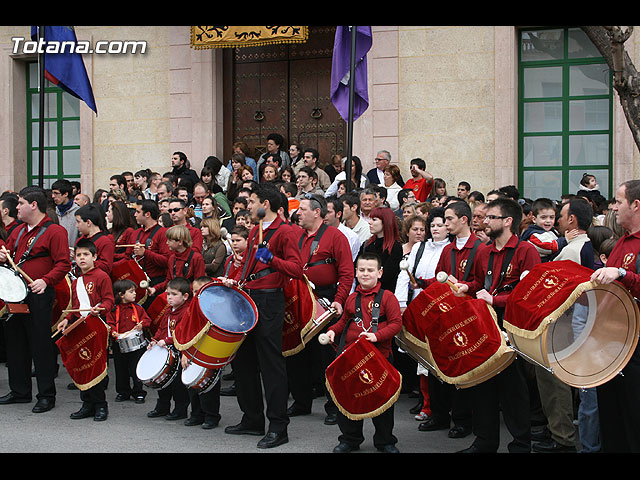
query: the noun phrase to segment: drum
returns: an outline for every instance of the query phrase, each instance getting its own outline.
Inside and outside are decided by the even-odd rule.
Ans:
[[[112,268],[111,277],[113,282],[117,281],[117,280],[130,279],[136,284],[136,303],[143,304],[147,298],[149,284],[149,279],[147,275],[136,260],[131,259],[115,263]]]
[[[402,385],[402,375],[389,362],[374,345],[363,337],[359,338],[345,349],[325,370],[326,387],[337,407],[348,419],[357,420],[378,416],[392,406],[398,399]]]
[[[25,299],[28,293],[28,288],[26,282],[19,273],[14,270],[0,265],[0,298],[5,304],[12,303],[20,303]]]
[[[190,363],[187,368],[182,370],[181,379],[184,384],[189,388],[194,389],[199,394],[204,394],[211,390],[219,380],[221,376],[222,369],[209,369],[201,366],[194,363]]]
[[[55,298],[53,307],[52,324],[52,332],[56,330],[58,324],[66,315],[65,310],[72,308],[72,282],[71,275],[67,274],[62,282],[57,283],[54,287],[55,291]]]
[[[533,268],[519,283],[510,295],[505,311],[504,326],[512,346],[525,359],[548,370],[564,383],[577,388],[590,388],[602,385],[619,373],[627,363],[636,348],[640,331],[638,306],[629,291],[617,282],[601,285],[590,281],[592,270],[568,260],[543,263]]]
[[[173,349],[157,345],[154,345],[143,354],[138,362],[136,369],[136,375],[143,384],[154,389],[163,389],[171,383],[177,374],[180,363],[179,355]]]
[[[166,292],[162,292],[153,300],[147,309],[147,314],[151,319],[151,323],[149,329],[151,336],[155,335],[159,325],[159,323],[165,315],[167,311],[169,311],[171,307],[167,304],[167,296]]]
[[[468,388],[479,384],[493,377],[509,366],[515,359],[516,354],[507,344],[506,339],[498,326],[497,317],[493,308],[484,301],[466,295],[462,296],[455,295],[449,286],[438,282],[432,284],[421,292],[409,305],[403,315],[403,327],[401,333],[396,336],[396,340],[405,345],[409,354],[425,361],[420,363],[435,374],[438,378],[459,388]]]
[[[258,318],[257,307],[251,298],[243,291],[235,287],[227,287],[215,280],[203,286],[191,303],[188,318],[182,321],[175,328],[174,343],[179,350],[184,351],[190,361],[206,368],[221,368],[231,362],[247,335],[256,325]]]
[[[120,334],[116,338],[117,343],[122,353],[129,353],[140,349],[146,347],[147,343],[144,333],[140,330],[130,330],[130,331]]]
[[[308,343],[324,329],[336,315],[336,310],[331,307],[325,299],[316,299],[316,316],[302,328],[301,333],[302,341],[305,345]]]

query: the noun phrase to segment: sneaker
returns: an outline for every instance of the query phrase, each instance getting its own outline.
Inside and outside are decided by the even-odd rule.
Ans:
[[[426,412],[422,411],[415,415],[415,420],[420,421],[425,421],[429,416]]]

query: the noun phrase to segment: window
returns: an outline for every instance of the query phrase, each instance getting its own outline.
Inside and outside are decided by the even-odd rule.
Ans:
[[[519,180],[519,188],[523,196],[533,199],[543,197],[558,199],[564,194],[576,194],[583,174],[588,173],[596,176],[601,194],[608,198],[611,192],[612,172],[612,76],[607,64],[587,36],[578,28],[535,29],[519,30]]]
[[[61,178],[72,180],[80,178],[80,100],[45,79],[44,132],[44,188],[49,188],[52,183]],[[27,72],[27,181],[27,185],[37,185],[39,178],[39,126],[40,112],[38,83],[39,79],[38,62],[28,63]]]

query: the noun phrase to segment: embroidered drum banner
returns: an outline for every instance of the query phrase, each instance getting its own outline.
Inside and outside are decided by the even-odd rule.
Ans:
[[[284,43],[302,43],[306,41],[308,37],[308,26],[191,26],[191,47],[198,49],[213,48],[236,47],[247,47],[271,44]]]

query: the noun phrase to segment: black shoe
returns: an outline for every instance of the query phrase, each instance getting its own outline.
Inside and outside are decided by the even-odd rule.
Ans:
[[[67,389],[70,390],[77,390],[77,386],[73,383],[69,383],[68,385],[67,383]]]
[[[568,446],[557,443],[555,440],[550,440],[552,441],[535,443],[532,446],[532,450],[539,453],[577,453],[575,446]]]
[[[471,430],[472,429],[457,425],[455,426],[449,430],[448,435],[449,438],[463,438],[471,434]]]
[[[107,419],[108,415],[108,411],[107,407],[100,407],[96,409],[96,412],[94,416],[94,421],[104,421]]]
[[[121,402],[126,401],[130,399],[130,395],[126,394],[117,394],[115,398],[115,402]]]
[[[431,417],[419,425],[418,430],[421,431],[433,431],[449,429],[451,424],[448,422],[440,422],[436,420],[432,417]]]
[[[95,415],[95,413],[94,409],[88,407],[82,406],[80,410],[71,414],[70,413],[70,418],[75,420],[78,419],[82,419],[91,417]]]
[[[201,428],[204,429],[213,429],[217,427],[218,426],[218,422],[209,421],[205,421],[202,425]]]
[[[234,383],[229,387],[221,388],[220,391],[220,395],[223,396],[236,396],[236,384]]]
[[[174,412],[169,413],[166,417],[166,420],[172,421],[177,420],[188,418],[187,417],[186,411],[185,413],[178,413],[174,411]]]
[[[424,402],[421,401],[414,406],[415,407],[410,408],[409,413],[414,414],[414,415],[419,413],[422,410]]]
[[[333,449],[333,453],[348,453],[359,450],[359,446],[357,445],[351,445],[347,443],[343,442],[341,442]]]
[[[325,417],[324,422],[325,425],[336,425],[337,423],[337,413],[330,413]]]
[[[382,447],[377,447],[377,450],[384,453],[399,453],[399,451],[395,445],[390,444]]]
[[[258,442],[257,447],[263,449],[272,448],[288,443],[288,436],[286,432],[282,432],[278,433],[274,432],[269,432]]]
[[[141,395],[134,397],[135,404],[141,404],[145,403],[145,396]]]
[[[29,403],[33,400],[29,397],[21,397],[17,396],[10,392],[4,396],[0,397],[0,405],[4,405],[18,403]]]
[[[192,426],[201,425],[205,422],[202,418],[192,417],[194,416],[187,418],[184,422],[185,427],[186,426]]]
[[[231,434],[242,435],[249,435],[260,436],[264,435],[264,429],[252,429],[246,427],[240,423],[233,426],[229,426],[225,428],[225,433]]]
[[[155,418],[167,416],[169,413],[168,411],[158,410],[159,409],[155,409],[147,413],[147,417],[151,418]]]
[[[43,398],[43,399],[38,400],[32,410],[33,413],[43,413],[48,411],[54,408],[55,406],[55,400],[51,399],[47,399]]]
[[[547,443],[551,441],[552,441],[551,434],[549,430],[546,427],[539,430],[531,432],[531,440],[535,442],[542,442]]]
[[[455,453],[497,453],[494,451],[488,451],[482,450],[478,447],[475,445],[471,445],[471,446],[465,449],[461,450]]]
[[[294,403],[293,405],[288,408],[286,412],[289,417],[293,417],[303,415],[308,415],[311,413],[311,409],[305,409]]]

